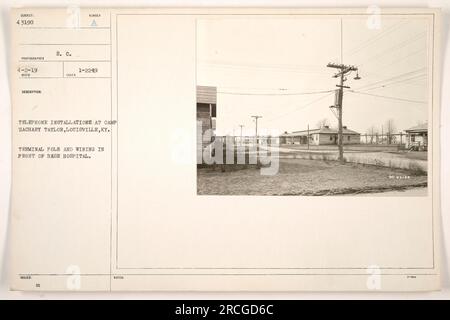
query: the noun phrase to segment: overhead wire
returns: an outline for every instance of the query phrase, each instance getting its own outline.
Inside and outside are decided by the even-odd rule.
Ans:
[[[406,46],[426,36],[426,32],[421,32],[423,33],[416,34],[416,35],[389,48],[381,52],[370,57],[359,64],[356,66],[360,67],[367,64],[370,61],[377,60],[384,56],[387,52],[392,52],[393,50],[397,50]]]
[[[309,95],[325,93],[329,93],[335,90],[323,90],[321,91],[302,92],[298,92],[288,93],[290,92],[284,93],[273,93],[263,92],[259,93],[253,92],[241,92],[221,91],[217,91],[218,94],[235,95],[259,96],[288,96]]]
[[[400,79],[405,76],[408,76],[416,73],[425,71],[427,68],[425,67],[423,67],[418,69],[393,76],[389,78],[376,81],[372,83],[367,84],[357,88],[354,89],[357,90],[361,90],[368,87],[371,87],[380,83],[386,82],[393,81]]]
[[[427,74],[420,74],[409,78],[391,82],[382,85],[369,88],[365,88],[364,91],[374,90],[376,89],[388,87],[399,84],[404,83],[409,83],[412,81],[420,79],[427,76]]]
[[[375,43],[376,41],[381,39],[388,35],[397,30],[402,26],[407,24],[409,22],[407,21],[401,21],[397,23],[392,25],[373,37],[361,43],[352,49],[349,50],[345,52],[343,52],[349,56],[351,56]]]
[[[282,114],[278,116],[267,120],[267,122],[270,122],[278,119],[293,113],[305,108],[318,102],[332,95],[334,93],[329,93],[305,104],[297,107],[293,110],[286,113]]]
[[[388,96],[381,95],[368,93],[367,92],[363,92],[352,90],[348,90],[347,92],[358,94],[366,95],[376,97],[388,99],[395,100],[403,102],[415,103],[420,104],[425,104],[428,103],[424,101],[412,100],[403,98]]]

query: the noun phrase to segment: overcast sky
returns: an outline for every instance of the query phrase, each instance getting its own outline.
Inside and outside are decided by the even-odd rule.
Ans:
[[[299,17],[285,18],[252,17],[248,18],[202,19],[197,21],[197,85],[216,86],[218,91],[217,114],[217,124],[218,134],[240,134],[239,124],[244,125],[244,134],[253,135],[255,125],[250,116],[259,115],[263,117],[258,123],[260,132],[288,132],[306,129],[308,124],[314,129],[319,120],[327,118],[334,127],[338,121],[328,107],[334,103],[334,93],[325,92],[336,89],[337,79],[331,77],[336,70],[325,67],[328,62],[341,62],[341,19],[334,17],[307,18]],[[410,17],[401,19],[394,17],[382,17],[380,30],[368,28],[365,18],[343,17],[342,50],[344,63],[359,66],[361,80],[355,81],[353,72],[345,84],[362,93],[347,92],[344,96],[344,125],[363,134],[373,125],[381,132],[381,126],[389,119],[393,119],[398,130],[403,130],[427,120],[427,107],[428,95],[427,57],[428,23],[425,19]]]

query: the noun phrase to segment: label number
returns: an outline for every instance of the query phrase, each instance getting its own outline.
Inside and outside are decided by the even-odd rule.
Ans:
[[[34,24],[34,20],[30,19],[20,19],[16,21],[16,24],[22,26],[29,26]]]

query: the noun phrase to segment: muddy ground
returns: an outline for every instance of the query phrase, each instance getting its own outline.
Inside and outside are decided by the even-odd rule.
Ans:
[[[280,159],[278,174],[267,176],[261,175],[260,170],[254,167],[235,169],[231,166],[224,172],[217,168],[199,168],[197,172],[197,188],[198,194],[207,195],[303,195],[310,196],[379,193],[397,191],[404,191],[399,194],[407,196],[410,189],[427,188],[427,174],[400,169],[351,163],[342,164],[336,161],[330,161],[299,159]]]

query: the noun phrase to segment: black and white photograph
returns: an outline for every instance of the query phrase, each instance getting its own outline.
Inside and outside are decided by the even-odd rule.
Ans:
[[[429,122],[432,96],[432,54],[429,40],[432,30],[428,20],[419,17],[398,15],[378,17],[329,16],[317,18],[299,15],[286,18],[265,16],[248,18],[197,19],[196,33],[197,85],[196,89],[197,151],[197,194],[202,195],[262,195],[321,196],[332,195],[387,196],[426,196],[428,191],[428,165],[432,126]]]
[[[164,307],[164,318],[256,316],[260,318],[285,319],[279,307],[265,298],[307,299],[324,298],[372,299],[405,297],[435,299],[449,297],[449,239],[447,229],[450,207],[446,197],[449,187],[449,112],[450,6],[406,4],[396,7],[371,2],[347,4],[306,2],[302,5],[289,3],[238,4],[156,7],[31,7],[8,8],[4,25],[5,46],[3,82],[10,95],[0,95],[4,116],[4,171],[9,177],[3,181],[4,206],[3,271],[0,281],[0,294],[12,299],[77,298],[178,297],[190,299]],[[199,301],[219,297],[231,300],[223,304]]]

